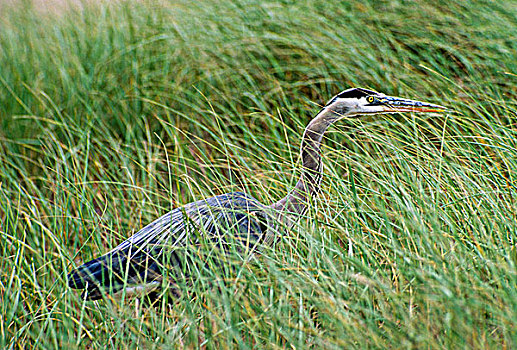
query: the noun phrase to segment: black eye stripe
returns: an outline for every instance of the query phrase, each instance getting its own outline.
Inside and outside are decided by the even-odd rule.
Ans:
[[[377,94],[377,92],[361,88],[354,88],[343,91],[330,100],[327,104],[328,105],[329,105],[336,101],[336,99],[343,98],[355,98],[359,99],[368,96]]]
[[[353,89],[344,91],[337,95],[338,98],[360,98],[365,97],[374,92],[366,90],[365,90],[357,88],[358,89]]]

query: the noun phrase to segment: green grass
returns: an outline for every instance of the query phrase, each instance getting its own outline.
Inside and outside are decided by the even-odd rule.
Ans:
[[[54,15],[33,9],[3,8],[0,23],[0,348],[9,348],[297,348],[517,348],[517,24],[514,1],[282,1],[210,0],[198,3],[182,0],[96,6]],[[147,223],[177,206],[215,194],[243,190],[266,204],[283,196],[296,179],[299,139],[305,125],[331,95],[351,86],[369,87],[393,95],[430,101],[452,107],[454,112],[438,115],[409,114],[344,120],[329,132],[323,152],[325,171],[322,193],[296,228],[232,276],[223,271],[206,272],[173,303],[147,307],[139,300],[85,302],[66,286],[66,274],[82,262],[103,254]]]

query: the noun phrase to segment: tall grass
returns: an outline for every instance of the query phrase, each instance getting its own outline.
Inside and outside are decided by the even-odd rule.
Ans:
[[[205,1],[198,4],[182,0],[91,5],[57,14],[44,14],[34,8],[4,7],[0,22],[0,348],[264,348],[512,348],[517,346],[517,250],[517,144],[516,140],[517,22],[513,1],[294,1]],[[455,111],[441,115],[394,115],[344,120],[327,135],[323,152],[325,171],[323,190],[300,225],[231,276],[217,270],[187,286],[176,300],[150,307],[139,299],[85,302],[66,286],[66,273],[82,262],[104,253],[150,221],[174,207],[216,194],[241,190],[268,204],[284,195],[296,180],[299,138],[308,120],[330,96],[349,86],[369,87],[383,92],[448,105]]]

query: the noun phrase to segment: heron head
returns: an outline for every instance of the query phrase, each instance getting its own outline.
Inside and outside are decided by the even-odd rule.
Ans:
[[[370,90],[362,88],[352,88],[343,91],[334,97],[326,104],[325,108],[329,108],[341,117],[369,114],[381,114],[403,112],[441,112],[448,109],[442,106],[425,102],[390,96]]]

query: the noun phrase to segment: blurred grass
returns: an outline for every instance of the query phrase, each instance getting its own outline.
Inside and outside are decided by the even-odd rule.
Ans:
[[[513,348],[517,345],[516,206],[517,147],[516,143],[517,19],[513,1],[260,1],[207,1],[195,4],[184,0],[93,5],[59,14],[44,14],[31,7],[3,7],[0,22],[0,275],[0,347],[5,348],[197,348],[256,347],[283,348]],[[77,264],[100,255],[170,208],[215,194],[241,189],[266,203],[282,197],[295,180],[299,139],[307,122],[332,95],[349,86],[369,87],[386,93],[435,102],[452,107],[455,113],[429,116],[413,115],[380,116],[347,120],[331,130],[324,146],[325,178],[321,195],[314,202],[307,220],[258,259],[247,264],[232,283],[218,283],[219,289],[197,283],[172,304],[149,309],[138,301],[85,303],[66,287],[66,274]],[[223,272],[214,271],[213,280],[224,281]]]

